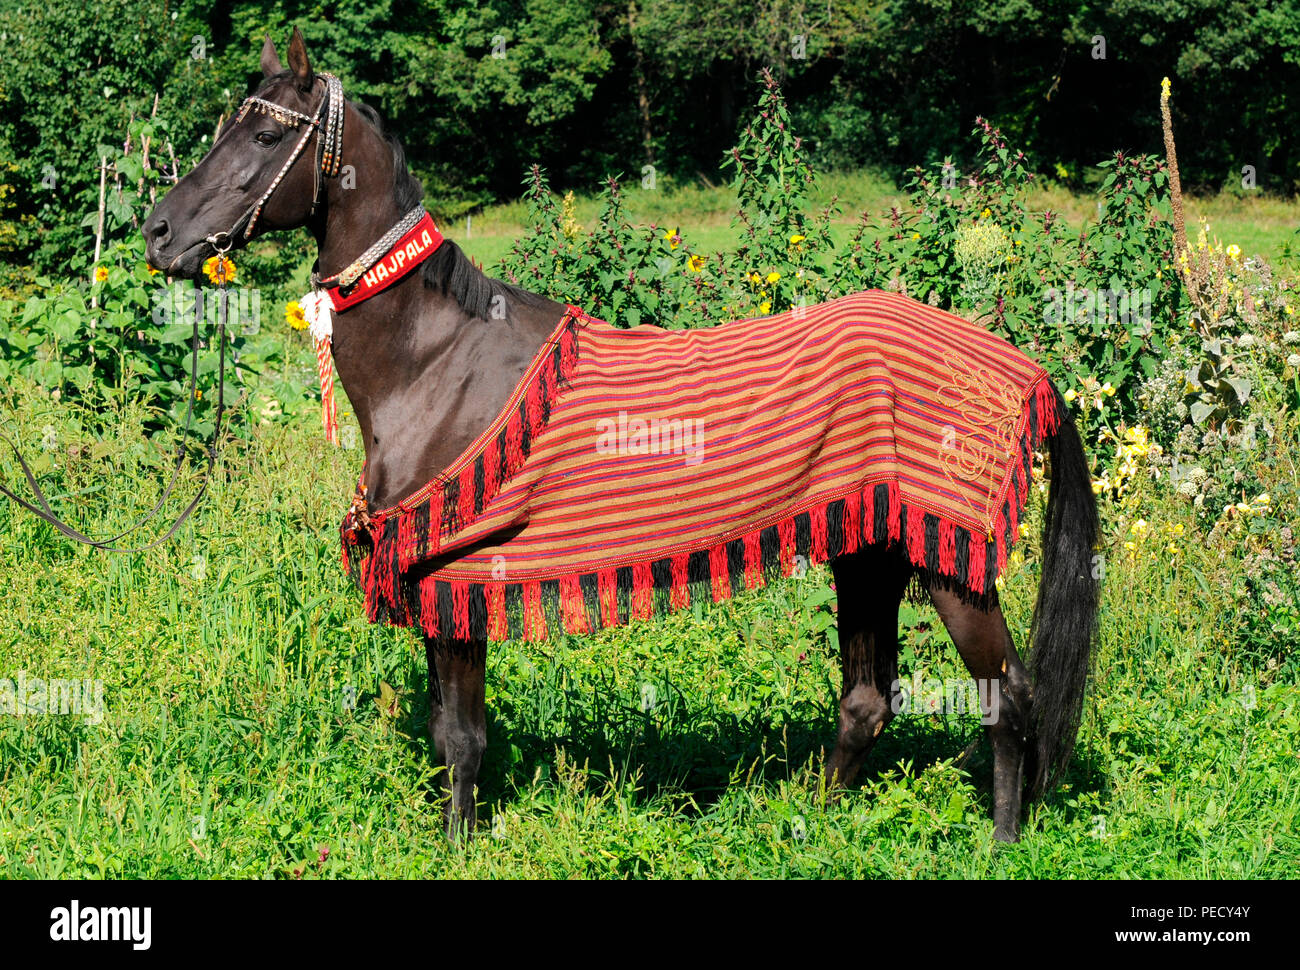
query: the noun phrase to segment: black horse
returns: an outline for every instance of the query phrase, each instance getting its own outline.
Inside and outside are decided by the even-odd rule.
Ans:
[[[320,275],[337,274],[419,205],[424,189],[408,170],[403,151],[370,108],[355,102],[330,103],[333,79],[313,72],[301,33],[293,30],[286,71],[268,38],[260,57],[265,80],[257,92],[259,111],[243,111],[226,123],[208,155],[168,193],[143,226],[150,264],[172,276],[198,278],[205,258],[264,232],[307,226],[318,242]],[[334,319],[333,356],[364,438],[370,507],[386,507],[415,491],[464,451],[498,412],[566,309],[553,301],[483,275],[454,243],[446,240],[417,271]],[[1099,594],[1091,562],[1098,526],[1085,457],[1074,426],[1067,416],[1047,442],[1052,480],[1044,539],[1043,569],[1033,625],[1032,678],[1017,653],[994,591],[974,602],[935,577],[919,576],[973,678],[998,684],[998,717],[986,728],[994,751],[994,834],[1010,842],[1018,839],[1022,797],[1043,795],[1070,758],[1079,723]],[[870,749],[892,716],[897,688],[898,606],[915,570],[895,549],[880,545],[833,560],[843,676],[837,742],[824,770],[829,788],[851,784]],[[430,735],[444,767],[447,831],[474,830],[475,784],[486,744],[484,643],[454,644],[426,638],[431,696]],[[338,130],[328,121],[326,107],[341,111],[342,145],[320,144]],[[340,158],[355,179],[354,189],[335,177]]]

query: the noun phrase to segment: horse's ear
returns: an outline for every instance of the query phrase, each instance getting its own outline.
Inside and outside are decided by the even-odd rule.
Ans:
[[[265,39],[261,54],[260,66],[265,78],[269,78],[281,72],[283,67],[272,39],[268,35]]]
[[[291,38],[289,48],[289,65],[294,75],[295,81],[301,92],[309,92],[314,82],[314,76],[309,61],[303,37],[295,25]]]

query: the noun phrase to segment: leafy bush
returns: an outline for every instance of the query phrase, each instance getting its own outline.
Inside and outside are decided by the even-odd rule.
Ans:
[[[140,226],[166,177],[149,159],[149,147],[169,137],[163,118],[133,120],[123,146],[105,154],[106,182],[103,207],[81,220],[98,241],[99,258],[80,248],[67,260],[68,276],[57,279],[39,274],[33,279],[34,291],[24,299],[0,297],[0,379],[22,373],[57,399],[83,398],[93,390],[117,400],[133,397],[164,415],[163,424],[183,425],[188,406],[195,318],[200,338],[192,428],[200,435],[211,432],[215,413],[218,356],[215,341],[219,297],[214,289],[178,282],[168,286],[162,276],[148,266]],[[263,330],[263,292],[238,284],[227,288],[227,406],[234,405],[249,392],[247,377],[270,368],[286,369],[288,343]],[[274,393],[281,413],[291,410],[311,384],[268,381],[261,391]],[[231,415],[237,426],[241,414],[236,408]],[[280,305],[268,298],[266,309]]]

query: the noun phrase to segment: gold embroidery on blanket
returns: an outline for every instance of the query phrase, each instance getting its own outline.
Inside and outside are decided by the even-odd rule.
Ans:
[[[939,451],[939,465],[976,519],[984,523],[987,535],[991,538],[997,510],[993,507],[1002,480],[994,473],[1015,451],[1015,431],[1020,412],[1020,393],[1012,382],[988,369],[946,351],[942,357],[950,373],[950,380],[937,388],[939,399],[959,414],[968,423],[967,433],[963,434],[951,426],[944,429]],[[988,485],[984,509],[977,508],[969,498],[970,486],[983,481]]]

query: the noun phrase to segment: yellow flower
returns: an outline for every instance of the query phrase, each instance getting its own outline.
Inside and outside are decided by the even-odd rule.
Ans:
[[[1171,96],[1171,84],[1170,80],[1167,76],[1162,78],[1161,85],[1161,100],[1166,100]]]
[[[769,313],[771,309],[771,305],[770,301],[764,301],[759,308],[761,313],[765,315]]]
[[[1240,247],[1235,244],[1232,244],[1227,247],[1226,252],[1231,259],[1235,260],[1239,257],[1241,252]]]
[[[295,330],[300,330],[304,329],[308,326],[303,308],[298,301],[291,301],[286,304],[285,311],[285,318],[287,323]]]
[[[107,281],[109,274],[107,268],[102,266],[94,268],[94,282],[101,283]]]
[[[232,261],[222,256],[214,256],[207,259],[203,265],[203,271],[212,283],[217,284],[224,282],[228,283],[234,281],[236,274],[236,268]]]
[[[797,245],[805,240],[805,235],[801,234],[795,234],[790,237],[789,242],[792,245]]]
[[[989,218],[991,214],[991,210],[986,207],[981,213],[980,218]]]
[[[1110,382],[1106,382],[1101,389],[1106,396],[1113,397],[1115,393],[1115,389]]]
[[[1077,395],[1076,391],[1071,388],[1066,391],[1063,396],[1066,401],[1072,403],[1076,399]]]
[[[706,261],[704,257],[699,255],[691,255],[687,261],[689,269],[693,272],[699,272],[704,268]]]
[[[912,239],[915,241],[920,239],[920,234],[916,232],[915,231],[912,235]]]
[[[775,284],[781,277],[779,272],[773,271],[768,274],[765,281],[769,284]]]
[[[755,272],[751,272],[747,277],[750,283],[756,285],[760,284],[762,281],[762,277]]]
[[[1126,541],[1124,544],[1124,548],[1129,551],[1132,552],[1136,550],[1136,544],[1131,541]]]
[[[670,249],[676,249],[680,245],[681,239],[677,228],[674,228],[665,232],[664,237],[665,240],[669,241]]]

